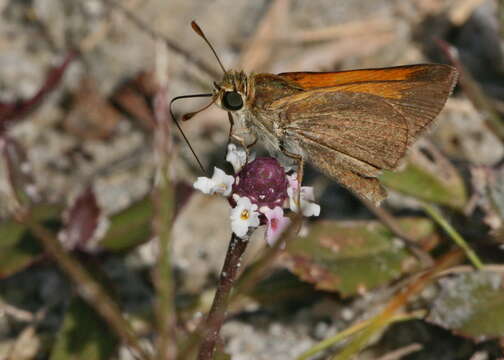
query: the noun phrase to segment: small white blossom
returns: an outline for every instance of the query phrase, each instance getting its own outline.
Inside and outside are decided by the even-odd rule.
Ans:
[[[289,218],[284,216],[283,208],[277,206],[273,210],[266,206],[260,208],[260,212],[264,214],[267,220],[266,239],[267,243],[271,246],[273,246],[283,232],[289,225],[291,221]],[[280,245],[282,249],[285,247],[285,243]]]
[[[247,160],[247,154],[246,150],[241,147],[238,148],[235,144],[231,143],[228,145],[228,149],[226,159],[233,167],[235,173],[238,173],[246,163],[248,159],[249,163],[255,159],[255,154],[250,154]]]
[[[238,173],[240,170],[245,164],[247,155],[246,156],[246,151],[242,148],[238,149],[236,145],[232,143],[231,142],[228,146],[227,154],[226,159],[233,167],[235,173]]]
[[[212,178],[202,177],[198,177],[197,181],[193,185],[194,188],[201,191],[206,194],[212,194],[217,193],[226,196],[226,197],[230,195],[232,190],[232,186],[234,182],[234,177],[226,174],[224,171],[214,166],[214,172]]]
[[[233,198],[236,202],[236,206],[231,209],[231,214],[230,218],[232,231],[239,237],[243,237],[247,234],[249,227],[256,227],[260,225],[259,217],[259,213],[257,210],[257,205],[251,203],[250,199],[246,197],[241,197],[237,194],[233,194]]]
[[[302,214],[307,217],[315,216],[319,216],[320,212],[320,206],[314,202],[315,200],[313,191],[313,187],[303,186],[301,188],[300,199]],[[289,185],[287,191],[289,198],[289,208],[294,212],[298,212],[298,191],[299,185],[297,179],[297,174],[293,173],[295,174],[288,176]]]

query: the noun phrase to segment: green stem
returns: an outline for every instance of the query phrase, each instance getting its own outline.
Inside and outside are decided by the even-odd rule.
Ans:
[[[338,333],[331,337],[324,340],[302,354],[296,360],[305,360],[334,345],[348,337],[353,335],[359,332],[370,325],[375,319],[368,319]],[[411,314],[398,314],[388,319],[387,318],[386,326],[392,323],[397,322],[410,320],[423,317],[426,314],[422,311]]]
[[[158,159],[158,174],[159,182],[154,192],[153,201],[156,209],[155,220],[155,231],[159,240],[159,255],[155,271],[155,284],[157,295],[156,313],[158,329],[156,360],[172,360],[176,358],[176,321],[174,300],[175,288],[172,270],[172,251],[171,236],[174,214],[175,194],[170,174],[171,164],[174,152],[170,121],[167,116],[166,87],[162,84],[154,100],[154,110],[156,122],[156,135],[154,144]]]
[[[159,256],[156,268],[155,277],[155,282],[157,293],[157,308],[158,330],[159,330],[157,347],[158,349],[157,355],[159,360],[175,359],[175,327],[174,286],[172,270],[171,232],[173,219],[173,214],[174,194],[173,187],[164,171],[162,175],[164,179],[155,193],[156,198],[152,200],[155,202],[157,210],[156,219],[156,230],[159,240]]]
[[[467,257],[471,262],[476,269],[481,270],[483,269],[484,265],[473,250],[467,243],[463,238],[444,218],[435,208],[427,204],[423,204],[423,208],[429,215],[452,239],[465,253]]]

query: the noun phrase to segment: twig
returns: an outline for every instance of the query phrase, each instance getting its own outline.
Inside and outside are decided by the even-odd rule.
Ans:
[[[129,20],[141,30],[145,32],[155,39],[163,41],[170,50],[184,57],[188,61],[213,78],[221,78],[221,73],[209,66],[201,60],[193,56],[191,52],[179,46],[171,39],[151,28],[148,23],[147,23],[135,15],[116,0],[104,0],[104,2],[121,11],[125,16]]]
[[[421,344],[417,343],[413,343],[390,352],[379,358],[376,360],[394,360],[401,359],[406,356],[422,349],[423,347]]]
[[[457,245],[463,249],[466,255],[476,269],[481,270],[483,269],[484,265],[473,250],[462,237],[443,217],[435,208],[427,204],[423,204],[424,210],[438,223],[453,240]]]
[[[121,340],[129,346],[131,350],[143,359],[149,359],[149,356],[141,346],[136,335],[128,322],[124,319],[118,306],[110,297],[100,284],[96,282],[83,266],[64,250],[57,238],[42,226],[32,219],[29,214],[22,214],[18,216],[18,221],[26,225],[42,244],[46,252],[50,254],[65,273],[76,285],[80,296],[103,317],[110,327]]]
[[[0,300],[0,317],[5,315],[10,316],[13,318],[18,321],[25,322],[31,322],[35,320],[36,316],[36,315],[30,312],[16,307],[4,302]]]
[[[36,328],[42,319],[46,316],[48,307],[44,306],[42,309],[38,310],[35,314],[31,314],[32,318],[29,325],[20,333],[16,340],[13,344],[9,351],[9,354],[6,359],[9,360],[15,360],[19,359],[19,357],[24,355],[23,359],[28,356],[26,352],[26,346],[32,347],[32,350],[35,354],[40,346],[40,344],[36,344]]]
[[[22,330],[8,351],[8,355],[6,357],[2,357],[2,359],[9,360],[19,360],[19,358],[33,358],[39,350],[40,346],[40,342],[36,337],[36,328],[35,324],[30,324]]]
[[[212,360],[216,343],[219,337],[220,330],[224,321],[230,293],[239,271],[241,264],[241,259],[248,243],[248,239],[242,239],[237,237],[233,232],[229,245],[224,264],[221,273],[217,289],[211,309],[207,317],[205,327],[203,331],[203,340],[199,349],[198,360]]]
[[[437,274],[437,277],[443,277],[448,275],[457,274],[469,273],[474,272],[474,267],[469,265],[459,265],[461,266],[456,266],[446,270]],[[504,265],[494,264],[490,264],[488,265],[484,265],[481,271],[495,272],[504,274]]]

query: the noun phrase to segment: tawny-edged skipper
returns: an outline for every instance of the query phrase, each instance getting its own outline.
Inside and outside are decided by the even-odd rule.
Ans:
[[[222,80],[214,83],[213,93],[195,95],[213,97],[212,102],[203,109],[214,103],[228,112],[231,125],[230,138],[247,149],[259,139],[271,150],[278,152],[297,163],[299,181],[303,178],[303,161],[308,161],[328,176],[360,196],[377,204],[386,197],[386,191],[380,184],[377,177],[383,169],[390,170],[396,169],[409,148],[429,126],[440,112],[457,81],[457,70],[452,66],[440,64],[422,64],[383,68],[335,72],[293,72],[277,74],[261,73],[248,75],[242,71],[226,70],[216,55],[224,74]],[[207,43],[215,54],[215,51],[198,25],[193,20],[192,27]],[[200,111],[198,111],[183,116],[185,121]]]

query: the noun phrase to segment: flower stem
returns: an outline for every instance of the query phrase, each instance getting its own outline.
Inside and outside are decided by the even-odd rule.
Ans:
[[[238,237],[233,233],[231,238],[223,267],[221,273],[217,289],[210,312],[208,314],[202,336],[203,339],[199,349],[198,360],[211,360],[215,351],[215,347],[225,317],[230,294],[231,290],[236,279],[240,268],[241,259],[248,243],[248,239],[242,239]]]

